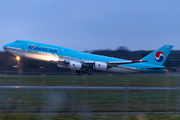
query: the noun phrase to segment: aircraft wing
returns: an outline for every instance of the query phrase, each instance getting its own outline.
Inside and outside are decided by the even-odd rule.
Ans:
[[[58,61],[52,60],[49,62],[60,64],[67,64],[71,61],[82,63],[84,66],[94,66],[92,65],[96,62],[100,62],[105,63],[109,66],[112,67],[117,67],[119,65],[124,64],[139,63],[143,62],[147,62],[147,59],[146,61],[140,60],[131,60],[117,61],[85,61],[76,59],[66,58],[59,58],[59,60]]]
[[[51,64],[52,63],[60,64],[58,63],[62,64],[60,63],[64,64],[67,64],[71,61],[76,61],[71,59],[65,58],[60,58],[56,60],[50,60]]]
[[[126,64],[137,63],[146,62],[148,61],[136,60],[129,60],[125,61],[111,61],[107,62],[109,61],[103,63],[107,63],[109,66],[113,67],[117,67],[117,66],[122,64]],[[100,61],[85,61],[82,63],[87,64],[94,64],[96,62],[102,62]]]

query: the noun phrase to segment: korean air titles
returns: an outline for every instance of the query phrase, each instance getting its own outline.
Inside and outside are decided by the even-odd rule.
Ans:
[[[44,52],[55,53],[57,54],[57,50],[48,48],[39,47],[33,46],[29,46],[28,49],[33,50]]]

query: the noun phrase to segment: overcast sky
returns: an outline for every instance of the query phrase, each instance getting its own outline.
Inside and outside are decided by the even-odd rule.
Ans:
[[[166,44],[170,44],[174,45],[174,49],[180,49],[180,0],[0,0],[0,50],[3,51],[2,46],[19,39],[39,42],[67,47],[79,51],[103,49],[116,49],[120,46],[125,46],[131,50],[154,50]]]

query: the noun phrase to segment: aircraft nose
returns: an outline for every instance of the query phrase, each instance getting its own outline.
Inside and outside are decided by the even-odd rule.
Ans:
[[[6,50],[7,46],[6,44],[5,46],[4,44],[3,49]]]

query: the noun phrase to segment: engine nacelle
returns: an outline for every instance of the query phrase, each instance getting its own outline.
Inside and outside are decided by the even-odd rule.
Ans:
[[[82,64],[78,62],[70,61],[68,67],[69,69],[76,70],[81,70],[82,66]]]
[[[94,69],[99,70],[106,70],[108,67],[109,66],[105,63],[101,62],[95,62],[93,66]]]

